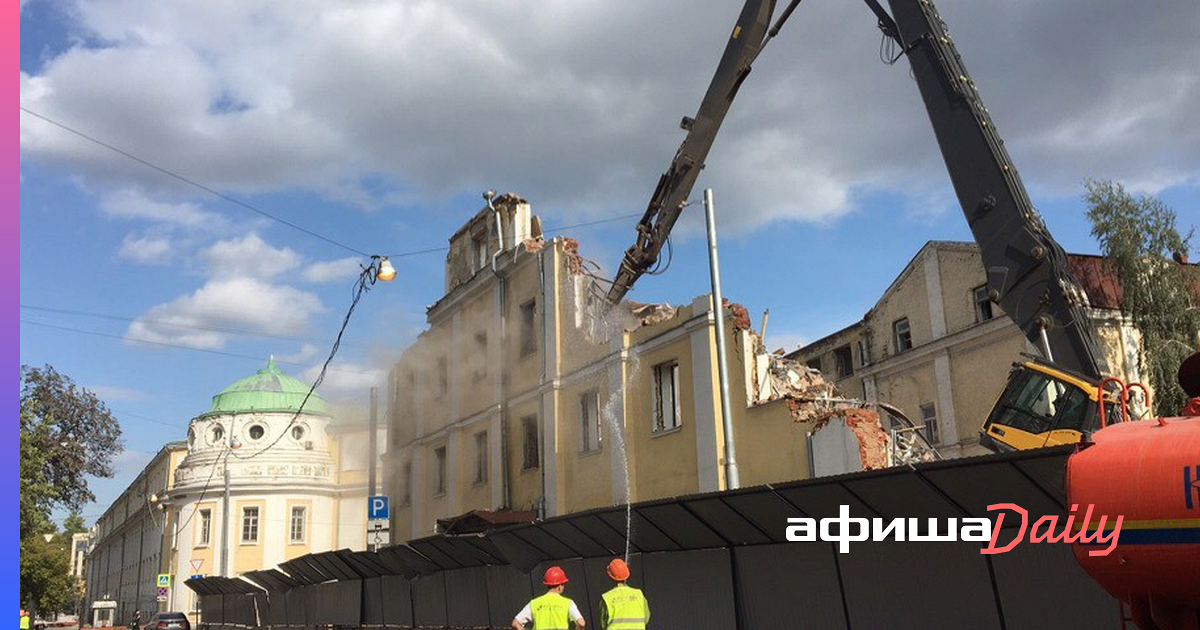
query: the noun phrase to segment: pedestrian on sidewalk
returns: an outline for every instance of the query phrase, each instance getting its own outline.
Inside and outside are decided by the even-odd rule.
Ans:
[[[574,602],[562,594],[568,581],[564,571],[559,566],[552,566],[545,572],[543,582],[547,589],[545,594],[532,600],[515,617],[512,623],[513,630],[526,630],[526,625],[532,623],[531,630],[570,630],[570,623],[573,621],[577,630],[582,630],[586,625],[582,615]]]
[[[645,630],[650,617],[648,602],[641,590],[630,587],[626,583],[630,576],[629,568],[624,560],[618,558],[611,561],[607,568],[607,574],[616,584],[614,588],[603,594],[600,604],[601,610],[600,625],[602,630]]]

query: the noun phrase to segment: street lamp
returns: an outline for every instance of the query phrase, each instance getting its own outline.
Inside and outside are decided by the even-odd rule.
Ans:
[[[378,280],[386,282],[391,281],[396,277],[397,273],[395,269],[387,257],[381,257],[378,270],[376,276]]]

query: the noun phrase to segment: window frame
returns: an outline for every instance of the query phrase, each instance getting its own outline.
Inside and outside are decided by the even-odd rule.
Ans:
[[[478,272],[488,266],[488,235],[485,231],[474,235],[471,242],[474,267],[473,271]]]
[[[937,406],[935,402],[921,404],[919,409],[921,414],[924,435],[927,441],[931,444],[939,444],[941,436],[940,433],[940,426],[938,423]],[[927,414],[927,410],[931,410],[931,414]]]
[[[602,450],[603,442],[601,413],[599,402],[599,391],[595,389],[580,394],[580,454],[587,454],[596,453]],[[588,418],[588,401],[592,402],[592,410],[595,417]]]
[[[410,506],[412,501],[412,491],[413,471],[412,460],[404,462],[401,469],[402,479],[403,483],[400,506]]]
[[[209,547],[212,543],[212,507],[198,508],[200,521],[199,522],[200,526],[195,547]]]
[[[474,433],[473,439],[475,451],[474,464],[473,485],[482,485],[488,483],[489,451],[489,438],[487,429]]]
[[[995,318],[996,314],[994,308],[995,305],[988,296],[988,288],[986,283],[975,287],[971,291],[971,297],[974,310],[976,323],[982,323]],[[984,308],[986,308],[986,318],[984,315]]]
[[[255,545],[259,544],[261,519],[261,508],[257,505],[243,505],[241,508],[242,521],[241,526],[241,534],[239,542],[242,545]],[[248,531],[253,533],[253,538],[247,537]],[[249,514],[253,510],[253,517]]]
[[[307,506],[303,505],[291,505],[289,510],[288,533],[288,544],[306,544],[307,540],[307,517],[308,513]],[[300,514],[299,527],[300,534],[299,537],[296,536],[297,512]]]
[[[653,385],[652,399],[653,409],[651,435],[659,435],[668,433],[678,430],[682,427],[682,413],[679,388],[680,380],[680,367],[678,359],[672,359],[655,364],[652,371]],[[666,421],[663,392],[664,388],[664,382],[663,375],[664,371],[669,371],[672,400],[671,410],[673,422],[669,425]]]
[[[434,485],[433,496],[436,498],[446,495],[447,485],[448,461],[447,446],[439,446],[434,449]]]
[[[520,324],[519,347],[518,358],[525,358],[536,354],[539,346],[537,336],[537,302],[534,298],[520,304],[519,308],[521,320]]]
[[[537,415],[529,415],[521,417],[522,439],[522,472],[539,469],[541,464],[540,445],[540,429]]]
[[[848,343],[834,349],[833,354],[835,369],[835,377],[840,379],[853,376],[854,372],[854,367],[853,350],[851,345]]]
[[[914,347],[912,336],[912,329],[910,320],[906,317],[901,317],[894,321],[892,325],[893,348],[897,354],[910,350]],[[906,339],[906,345],[902,348],[901,339]],[[900,331],[902,324],[904,329],[902,336]]]

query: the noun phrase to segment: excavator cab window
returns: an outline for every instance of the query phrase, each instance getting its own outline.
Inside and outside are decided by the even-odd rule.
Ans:
[[[1015,428],[1035,435],[1058,429],[1090,430],[1090,407],[1087,395],[1077,387],[1038,371],[1025,369],[1016,374],[1013,382],[998,402],[992,423]]]

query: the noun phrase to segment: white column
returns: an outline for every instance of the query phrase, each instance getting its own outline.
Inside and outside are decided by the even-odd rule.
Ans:
[[[715,375],[715,353],[713,349],[712,324],[714,317],[711,306],[707,309],[706,323],[695,328],[689,332],[692,359],[693,410],[696,441],[698,492],[716,491],[720,489],[720,470],[717,436],[717,426],[722,420],[715,405],[716,396]],[[706,296],[693,302],[693,309],[699,310],[700,302],[711,305],[711,299]],[[723,322],[718,321],[718,326],[723,326]]]
[[[460,504],[461,494],[460,489],[465,482],[461,475],[460,456],[461,429],[453,429],[447,432],[447,447],[446,454],[447,480],[446,497],[449,516],[457,516],[460,512]]]
[[[938,253],[936,247],[930,246],[926,251],[923,263],[924,274],[927,292],[928,307],[929,311],[932,340],[936,340],[946,335],[947,328],[938,260]]]
[[[949,351],[943,350],[934,356],[934,366],[937,390],[937,421],[939,425],[940,433],[943,437],[942,442],[947,445],[955,445],[959,442],[953,399]]]
[[[488,474],[490,493],[490,502],[492,506],[499,506],[504,503],[503,488],[506,481],[503,477],[502,454],[503,441],[502,418],[498,408],[490,417],[488,433]]]

